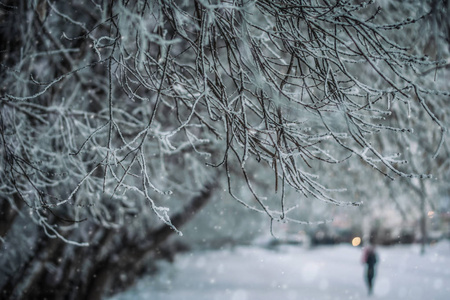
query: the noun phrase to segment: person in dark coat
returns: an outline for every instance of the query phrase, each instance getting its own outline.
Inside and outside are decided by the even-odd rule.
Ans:
[[[368,245],[370,246],[365,247],[363,253],[363,263],[365,263],[366,267],[366,281],[368,288],[368,294],[371,295],[373,290],[373,282],[375,275],[375,265],[377,262],[377,255],[375,249],[372,245]]]

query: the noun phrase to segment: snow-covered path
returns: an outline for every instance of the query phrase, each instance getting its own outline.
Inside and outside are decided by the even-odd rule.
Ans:
[[[282,300],[371,299],[445,300],[450,299],[450,243],[444,242],[429,248],[425,256],[420,256],[418,246],[378,247],[379,262],[373,295],[368,298],[363,278],[363,267],[360,263],[361,249],[345,245],[318,248],[310,250],[292,246],[283,246],[276,251],[254,247],[244,247],[228,250],[189,253],[178,256],[173,266],[168,264],[162,273],[155,277],[144,278],[132,289],[111,299],[117,300],[140,299],[165,300]]]

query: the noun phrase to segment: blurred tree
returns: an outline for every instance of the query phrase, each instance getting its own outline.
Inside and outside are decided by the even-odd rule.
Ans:
[[[450,172],[449,163],[450,151],[448,141],[444,138],[447,134],[449,110],[448,98],[432,92],[431,88],[438,90],[448,90],[448,78],[450,70],[449,58],[450,32],[450,20],[446,17],[450,8],[448,1],[432,0],[428,1],[405,1],[401,3],[394,1],[380,1],[383,11],[398,12],[398,14],[391,13],[380,16],[384,22],[392,22],[400,19],[400,16],[413,12],[416,17],[423,16],[423,20],[402,28],[403,35],[395,35],[395,40],[401,43],[405,36],[411,37],[408,41],[410,52],[415,54],[424,53],[435,61],[441,61],[441,64],[437,64],[408,75],[418,85],[431,87],[427,97],[429,105],[425,111],[422,106],[415,106],[406,101],[409,116],[405,119],[401,114],[404,108],[399,102],[394,105],[390,119],[394,127],[403,128],[410,128],[413,134],[391,135],[380,135],[376,137],[383,150],[393,152],[405,145],[402,149],[402,154],[407,164],[403,164],[403,169],[408,169],[414,173],[422,173],[433,174],[433,180],[401,179],[394,181],[377,179],[388,189],[389,196],[380,193],[381,186],[373,184],[371,194],[380,202],[367,205],[367,218],[373,218],[372,211],[383,211],[382,205],[388,209],[394,204],[406,227],[393,230],[399,233],[403,230],[417,230],[414,234],[421,240],[423,254],[427,240],[427,221],[449,192],[447,183],[450,179]],[[432,119],[426,117],[429,112],[442,121],[443,127],[439,128],[434,127]],[[412,100],[420,103],[424,100],[418,96],[413,96]],[[420,225],[416,228],[406,228],[417,222]],[[394,236],[392,240],[400,239],[400,236]],[[362,186],[367,191],[370,186]],[[385,200],[383,205],[379,200]],[[438,144],[439,151],[435,148]]]
[[[447,114],[436,114],[435,108],[445,106],[449,93],[436,89],[433,82],[416,80],[417,76],[429,70],[441,71],[447,62],[428,59],[410,48],[397,32],[401,28],[424,22],[434,9],[427,8],[420,14],[391,22],[380,19],[381,10],[369,2],[353,1],[181,1],[170,0],[148,1],[81,1],[20,0],[2,2],[0,27],[1,55],[0,133],[1,157],[0,200],[2,245],[0,284],[3,298],[20,299],[96,299],[125,287],[144,271],[149,260],[159,255],[171,256],[163,242],[191,219],[225,184],[233,198],[247,208],[267,215],[270,221],[304,222],[294,214],[300,198],[311,198],[338,205],[359,205],[359,201],[340,201],[338,193],[346,190],[330,188],[334,177],[354,179],[347,170],[346,162],[355,160],[374,169],[387,178],[401,177],[423,179],[431,176],[404,167],[400,153],[408,146],[403,143],[386,145],[392,138],[411,133],[409,118],[429,123],[420,136],[439,129],[435,158],[448,149],[445,142]],[[328,165],[345,166],[332,175],[327,175]],[[296,197],[286,197],[288,188],[296,192]]]

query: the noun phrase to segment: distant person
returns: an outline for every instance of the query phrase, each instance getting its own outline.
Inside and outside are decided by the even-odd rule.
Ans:
[[[365,276],[366,274],[366,281],[368,288],[368,294],[371,295],[373,290],[373,282],[375,275],[375,265],[377,262],[377,256],[374,245],[370,245],[366,247],[364,247],[362,261],[366,266],[366,270]]]

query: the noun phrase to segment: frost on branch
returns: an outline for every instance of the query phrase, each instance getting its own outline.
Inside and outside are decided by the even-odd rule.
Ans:
[[[298,209],[310,199],[338,205],[357,205],[389,180],[372,183],[369,174],[381,174],[390,179],[399,178],[406,183],[403,189],[425,196],[423,179],[436,170],[448,177],[448,58],[448,48],[429,49],[428,45],[448,44],[448,29],[438,31],[442,1],[268,1],[226,1],[208,0],[186,1],[80,1],[2,1],[0,8],[0,83],[0,241],[3,247],[0,262],[7,270],[0,275],[0,288],[4,297],[17,298],[21,291],[51,284],[54,291],[72,291],[71,298],[95,299],[108,284],[111,291],[131,283],[133,279],[102,280],[108,276],[125,270],[128,275],[141,273],[148,255],[161,255],[161,246],[171,233],[177,232],[213,197],[221,199],[226,189],[241,205],[269,216],[270,221],[307,223],[315,218],[310,210]],[[428,26],[434,28],[433,38],[417,31]],[[354,198],[341,196],[348,189],[358,190]],[[376,172],[364,172],[364,178],[357,175],[362,165]],[[50,298],[43,290],[30,298]],[[52,296],[56,299],[69,298],[62,294]],[[67,288],[67,282],[81,289]]]
[[[410,172],[401,156],[392,154],[403,150],[386,147],[385,140],[400,135],[414,134],[407,121],[411,112],[420,111],[442,134],[435,152],[438,156],[447,131],[445,123],[429,99],[439,97],[448,99],[448,92],[436,90],[414,78],[441,63],[429,60],[397,38],[397,29],[415,26],[427,18],[429,11],[400,20],[383,21],[383,11],[371,1],[362,3],[346,1],[211,1],[177,2],[165,1],[113,1],[103,4],[74,2],[70,4],[43,1],[47,14],[24,14],[37,8],[32,5],[10,7],[28,17],[30,32],[16,27],[18,39],[10,44],[2,66],[3,87],[1,97],[2,195],[17,211],[26,206],[34,221],[52,237],[62,237],[61,229],[54,226],[56,220],[65,220],[67,228],[77,228],[82,220],[88,218],[108,228],[122,228],[128,217],[140,212],[150,219],[156,219],[178,231],[169,218],[180,208],[172,194],[187,193],[193,196],[209,183],[212,174],[219,170],[228,183],[230,193],[245,206],[268,214],[271,219],[283,219],[296,206],[285,203],[284,190],[291,187],[302,196],[342,205],[359,205],[358,201],[340,201],[335,194],[346,189],[330,188],[327,174],[318,174],[318,165],[338,164],[356,158],[388,177],[428,177]],[[254,182],[254,165],[273,173],[273,189],[282,198],[277,207],[269,206],[264,198],[267,190]],[[241,175],[254,198],[241,199],[232,189],[233,183]]]

